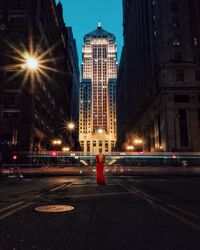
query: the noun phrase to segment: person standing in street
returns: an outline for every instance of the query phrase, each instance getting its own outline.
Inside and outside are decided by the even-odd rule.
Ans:
[[[105,179],[104,175],[103,171],[104,173],[104,168],[105,156],[106,155],[102,154],[102,149],[100,149],[99,152],[98,156],[97,154],[95,159],[96,165],[96,174],[97,184],[101,185],[105,185]]]

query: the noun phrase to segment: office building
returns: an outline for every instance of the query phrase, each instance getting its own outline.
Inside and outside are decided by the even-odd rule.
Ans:
[[[52,140],[59,137],[65,144],[66,140],[66,132],[64,128],[64,122],[70,119],[70,110],[71,80],[72,72],[67,50],[67,34],[65,25],[62,14],[62,7],[60,2],[56,5],[55,1],[46,0],[46,1],[11,0],[5,1],[0,0],[0,100],[0,138],[1,152],[24,151],[30,151],[47,150],[52,148]]]
[[[118,88],[124,84],[126,86],[127,106],[122,105],[123,100],[121,96],[123,92],[118,91],[118,103],[117,107],[119,112],[118,121],[120,125],[123,118],[123,112],[127,113],[124,130],[122,129],[119,136],[125,145],[129,141],[135,142],[133,137],[141,137],[143,141],[143,150],[148,151],[200,151],[200,47],[200,4],[198,0],[171,0],[167,1],[155,0],[143,0],[139,1],[133,0],[123,0],[123,9],[124,43],[125,62],[123,59],[120,68],[119,76],[123,74],[124,64],[126,69],[124,78],[118,79],[119,83]],[[125,83],[119,82],[125,79]]]
[[[79,131],[79,139],[83,152],[86,153],[94,154],[98,152],[100,148],[105,152],[109,153],[114,150],[116,139],[116,88],[117,66],[117,49],[115,36],[102,28],[99,23],[97,29],[85,35],[84,40],[84,44],[82,50],[82,82],[80,88],[80,108]]]

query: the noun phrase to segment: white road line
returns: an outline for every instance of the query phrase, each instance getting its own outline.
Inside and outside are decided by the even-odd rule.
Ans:
[[[90,194],[76,195],[67,196],[66,198],[74,198],[89,197],[93,197],[106,196],[110,196],[119,195],[126,194],[126,195],[131,193],[129,192],[116,192],[114,193],[104,193],[100,194],[102,193],[96,194]]]
[[[68,183],[70,184],[67,184],[63,187],[58,190],[64,190],[72,185],[72,183]]]
[[[5,215],[0,216],[0,220],[5,219],[5,218],[10,216],[17,212],[18,211],[19,211],[29,206],[35,202],[30,202],[26,204],[11,211],[4,214]]]
[[[168,205],[168,206],[177,210],[181,212],[194,218],[198,220],[200,220],[200,216],[197,215],[193,213],[181,208],[171,204]]]
[[[170,215],[181,221],[185,224],[190,226],[198,231],[200,231],[200,226],[194,223],[187,219],[186,219],[180,215],[176,213],[171,211],[163,206],[157,204],[157,207],[165,212]]]
[[[65,183],[61,185],[51,189],[50,191],[52,192],[60,189],[67,185],[66,183]]]
[[[24,201],[20,201],[20,202],[15,203],[9,206],[5,207],[1,209],[0,208],[0,213],[1,213],[12,208],[22,204],[24,203]]]
[[[146,198],[146,194],[141,191],[138,189],[126,187],[126,186],[120,183],[118,184],[123,187],[127,190],[128,190],[133,194],[137,195],[137,196],[146,200],[152,205],[152,203],[154,207],[155,206],[166,213],[174,217],[179,220],[185,224],[190,226],[198,231],[200,231],[200,227],[199,225],[194,223],[188,219],[184,218],[182,215],[178,214],[177,213],[170,210],[162,205],[158,204],[155,203],[154,200],[156,201],[156,197],[150,196],[148,196],[152,198],[148,199]],[[199,220],[199,216],[195,215],[196,214],[191,213],[173,205],[168,204],[169,207],[173,208],[178,210],[178,211],[191,216],[192,217],[196,219],[198,218]],[[114,182],[118,183],[117,181]],[[150,199],[153,198],[153,200]],[[158,199],[157,201],[159,201]]]

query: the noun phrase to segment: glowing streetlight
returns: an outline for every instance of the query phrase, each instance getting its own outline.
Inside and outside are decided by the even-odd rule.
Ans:
[[[67,124],[67,128],[71,131],[75,129],[75,124],[73,122],[70,122]]]
[[[62,143],[62,141],[58,139],[57,140],[53,140],[52,143],[55,145],[61,145]]]
[[[142,147],[144,143],[144,141],[140,138],[135,138],[134,140],[134,144],[136,148],[137,151],[140,152],[138,151],[144,152],[142,151]]]
[[[26,65],[28,69],[32,70],[36,70],[38,67],[38,62],[37,58],[36,58],[29,56],[28,56],[26,60]]]
[[[133,150],[134,148],[134,146],[133,145],[129,145],[125,148],[128,150]]]
[[[62,151],[67,152],[71,151],[70,150],[70,148],[68,147],[64,147],[63,146]]]
[[[136,144],[142,144],[143,142],[143,140],[141,139],[135,139],[134,142]]]

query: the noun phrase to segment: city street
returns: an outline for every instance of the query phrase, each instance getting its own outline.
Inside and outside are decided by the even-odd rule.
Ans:
[[[167,250],[171,249],[192,250],[200,249],[200,177],[192,177],[188,178],[184,177],[133,177],[115,177],[111,176],[107,177],[105,186],[97,186],[94,174],[93,176],[75,177],[66,176],[50,178],[34,178],[17,180],[7,179],[1,180],[0,185],[0,250],[55,249],[77,249],[81,250],[112,249],[139,249],[150,249],[154,250],[158,249]],[[54,212],[48,207],[49,213],[34,210],[40,206],[49,206],[51,205],[67,205],[70,211],[60,212]]]

